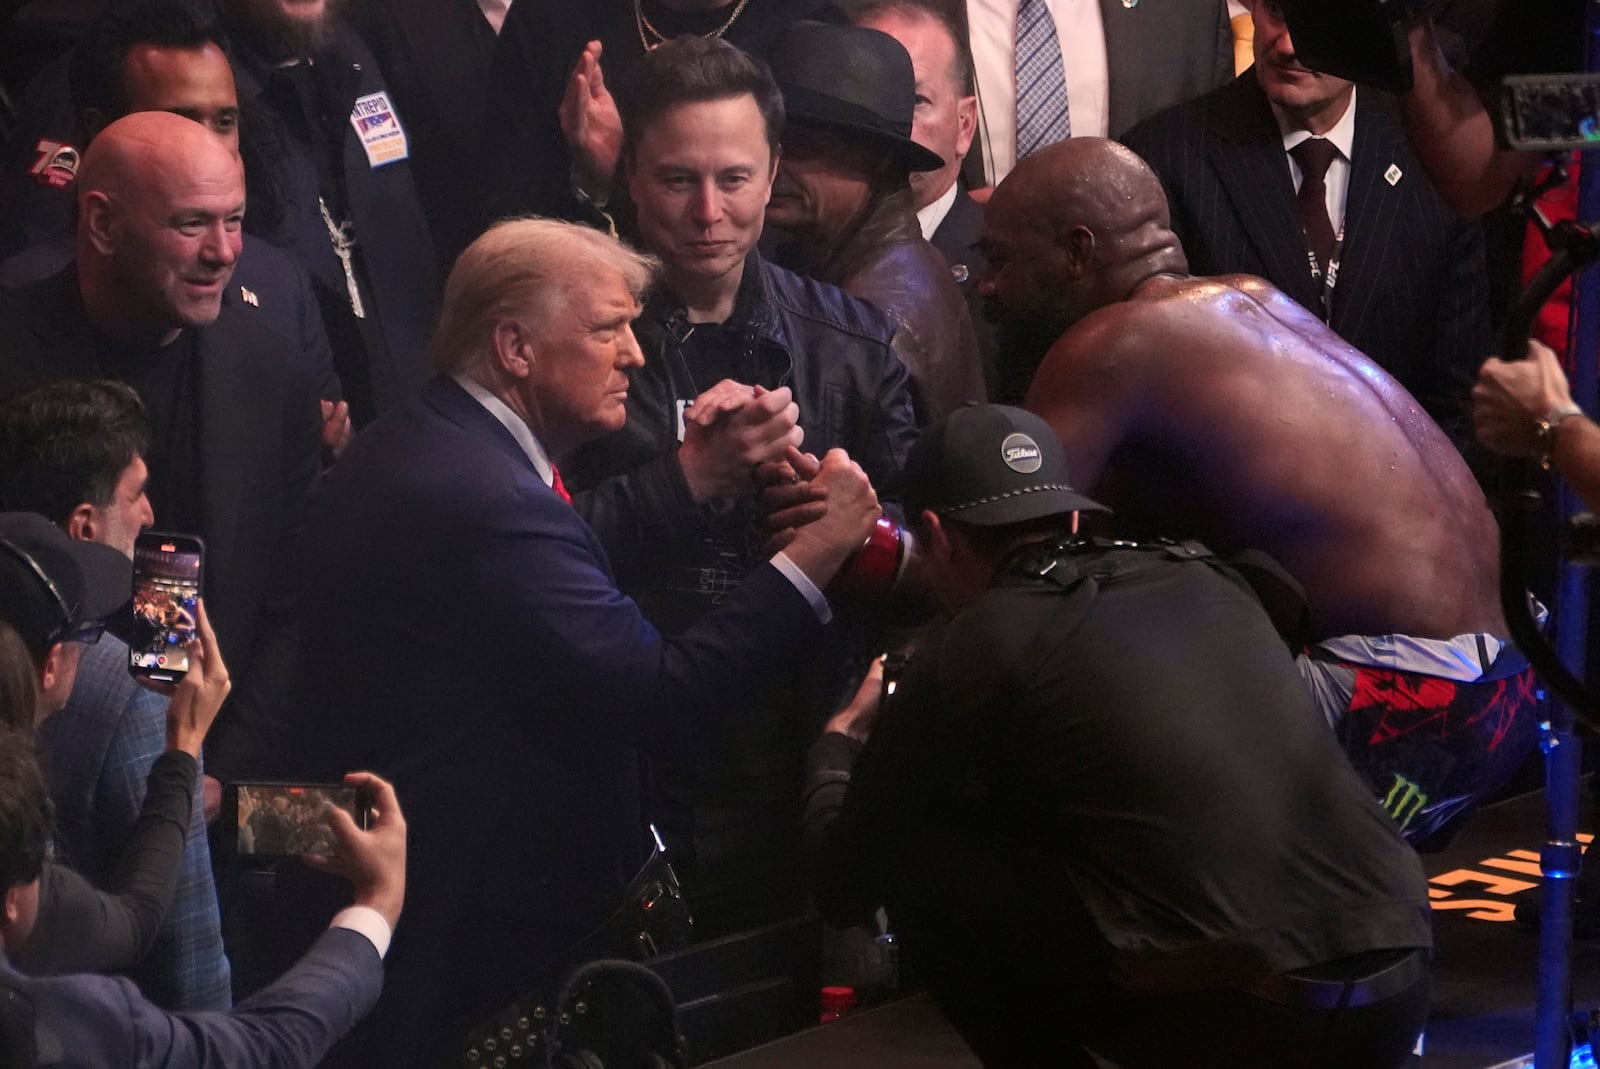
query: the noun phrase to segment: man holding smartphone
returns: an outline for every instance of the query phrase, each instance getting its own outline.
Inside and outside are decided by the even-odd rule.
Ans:
[[[374,796],[376,817],[371,830],[362,831],[341,811],[330,818],[341,849],[337,858],[308,858],[314,866],[348,877],[354,886],[354,905],[340,912],[304,958],[274,984],[228,1013],[169,1014],[148,1001],[127,980],[81,975],[37,979],[17,973],[7,958],[27,945],[37,920],[40,879],[50,828],[49,804],[38,765],[28,747],[0,738],[0,988],[9,1011],[0,1027],[0,1053],[63,1068],[132,1065],[186,1069],[312,1066],[375,1002],[383,981],[383,958],[404,903],[406,828],[393,788],[377,776],[361,772],[345,778]]]
[[[0,406],[0,509],[41,513],[73,539],[112,548],[122,560],[132,556],[139,531],[155,521],[146,490],[150,434],[144,408],[133,388],[111,381],[67,382],[47,386]],[[166,748],[166,698],[137,685],[129,671],[129,646],[109,633],[96,644],[82,647],[76,677],[64,706],[40,726],[37,738],[50,767],[49,783],[56,814],[56,846],[65,860],[96,884],[108,878],[144,804],[147,770]],[[231,968],[223,946],[216,886],[205,831],[203,792],[196,792],[176,890],[153,949],[130,974],[155,1003],[172,1010],[226,1009],[231,1003]]]

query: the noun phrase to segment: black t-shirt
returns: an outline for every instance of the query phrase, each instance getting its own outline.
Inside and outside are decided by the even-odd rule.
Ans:
[[[164,347],[130,346],[97,334],[97,345],[106,373],[134,387],[145,405],[153,433],[153,449],[146,459],[149,469],[148,495],[160,529],[191,532],[201,529],[202,454],[199,447],[202,370],[191,331],[185,330],[172,342]]]

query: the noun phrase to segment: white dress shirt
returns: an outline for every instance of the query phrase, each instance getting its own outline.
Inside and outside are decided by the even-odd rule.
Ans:
[[[354,931],[368,939],[374,946],[380,959],[385,958],[392,936],[392,931],[384,917],[371,907],[352,905],[342,910],[333,917],[329,925],[330,928],[342,928]]]
[[[478,6],[485,18],[489,23],[496,35],[499,35],[513,0],[477,0]]]
[[[953,182],[940,198],[916,212],[922,234],[925,240],[931,241],[934,234],[945,218],[953,205],[957,196],[959,183]]]
[[[548,486],[553,486],[553,476],[554,468],[544,448],[525,421],[502,400],[492,392],[468,376],[459,375],[452,378],[510,432],[531,462],[542,481]]]
[[[1328,214],[1335,234],[1342,236],[1350,175],[1355,121],[1355,90],[1353,89],[1348,106],[1338,122],[1323,136],[1339,150],[1340,155],[1331,162],[1325,179]],[[1282,134],[1286,161],[1297,193],[1303,181],[1302,170],[1288,151],[1314,135],[1302,128],[1292,127],[1274,105],[1274,114]]]
[[[976,76],[979,120],[976,148],[982,152],[985,175],[991,184],[1000,182],[1015,165],[1016,135],[1015,36],[1020,0],[967,0],[969,35]],[[1062,50],[1070,124],[1073,135],[1105,137],[1108,131],[1108,65],[1099,0],[1047,0]]]

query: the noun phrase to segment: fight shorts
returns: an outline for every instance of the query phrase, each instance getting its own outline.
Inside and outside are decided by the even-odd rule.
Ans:
[[[1311,645],[1298,658],[1299,667],[1352,764],[1412,845],[1441,845],[1463,815],[1497,793],[1516,773],[1538,741],[1542,693],[1525,658],[1510,644],[1488,635],[1468,634],[1449,640],[1427,640],[1394,635],[1340,637]]]

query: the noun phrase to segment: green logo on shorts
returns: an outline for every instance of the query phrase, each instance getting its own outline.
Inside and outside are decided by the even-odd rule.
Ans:
[[[1385,809],[1397,823],[1403,832],[1411,821],[1419,814],[1427,803],[1428,797],[1416,783],[1396,773],[1394,781],[1383,804]]]

